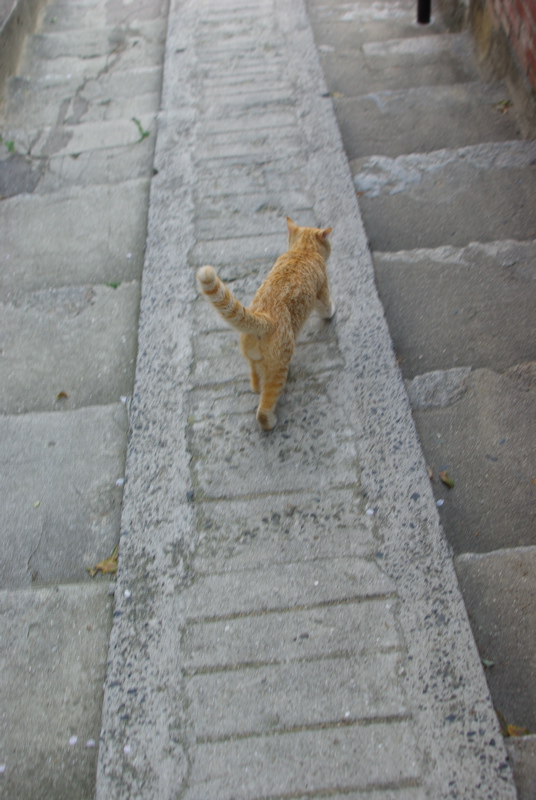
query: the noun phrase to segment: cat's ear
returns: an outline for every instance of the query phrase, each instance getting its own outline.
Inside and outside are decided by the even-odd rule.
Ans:
[[[326,240],[332,231],[333,230],[332,227],[329,227],[321,231],[321,236],[323,240]]]
[[[290,217],[287,217],[287,222],[289,241],[289,246],[293,243],[297,236],[299,232],[299,227],[294,223]]]

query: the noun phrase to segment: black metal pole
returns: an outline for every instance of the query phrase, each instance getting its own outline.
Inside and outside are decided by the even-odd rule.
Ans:
[[[417,20],[419,24],[427,24],[430,22],[431,8],[431,0],[417,0]]]

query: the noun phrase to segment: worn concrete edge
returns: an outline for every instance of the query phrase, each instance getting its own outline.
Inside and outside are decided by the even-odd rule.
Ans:
[[[180,681],[170,684],[169,675],[180,675],[180,623],[175,596],[188,579],[188,531],[193,523],[193,511],[186,498],[190,488],[188,452],[184,428],[177,426],[162,433],[162,419],[184,415],[192,356],[189,321],[196,292],[186,255],[195,243],[191,187],[196,57],[188,46],[195,17],[190,2],[177,0],[171,6],[165,61],[162,111],[159,116],[155,164],[158,170],[151,187],[147,249],[143,276],[138,356],[127,466],[119,568],[104,702],[96,798],[175,797],[188,772],[187,742],[181,734],[184,698]],[[402,379],[393,355],[390,338],[376,291],[371,258],[332,106],[327,96],[314,42],[303,3],[276,2],[278,24],[293,43],[288,68],[293,75],[301,113],[311,115],[306,127],[311,134],[308,170],[322,186],[315,210],[320,221],[334,226],[336,254],[330,272],[338,305],[337,322],[341,349],[350,364],[368,326],[373,324],[382,363],[366,362],[360,371],[345,370],[343,376],[363,470],[362,481],[384,542],[382,568],[396,580],[401,600],[398,619],[408,650],[405,688],[415,711],[427,797],[515,798],[510,772],[505,766],[506,755],[459,589],[450,553],[444,539]],[[482,763],[483,740],[496,742]],[[330,174],[323,172],[329,151]],[[129,690],[136,693],[135,702],[128,702]],[[475,728],[483,734],[466,737]]]
[[[41,10],[48,0],[8,0],[2,3],[2,13],[0,17],[0,105],[4,96],[6,81],[11,75],[15,74],[26,36],[32,33],[35,28]]]
[[[369,506],[375,507],[378,530],[384,541],[382,568],[395,580],[401,601],[398,618],[408,649],[405,689],[417,714],[423,755],[425,788],[429,797],[516,797],[504,745],[454,569],[452,554],[444,536],[401,373],[396,362],[389,333],[375,285],[373,263],[331,101],[318,99],[326,93],[322,72],[303,2],[287,7],[283,0],[277,0],[282,18],[288,20],[283,27],[295,43],[298,34],[303,43],[288,50],[303,63],[294,67],[303,80],[296,95],[316,118],[307,128],[311,135],[309,167],[323,182],[323,199],[318,210],[323,224],[333,225],[337,251],[337,266],[331,263],[330,282],[342,274],[342,290],[353,311],[337,329],[342,353],[349,361],[365,330],[370,324],[379,340],[374,352],[383,351],[382,368],[370,362],[362,373],[346,369],[341,377],[347,382],[347,394],[356,402],[356,430],[362,429],[358,444],[363,486]],[[313,157],[331,147],[330,174],[325,176]],[[342,317],[341,296],[335,290],[338,313]],[[481,736],[466,736],[477,728]]]

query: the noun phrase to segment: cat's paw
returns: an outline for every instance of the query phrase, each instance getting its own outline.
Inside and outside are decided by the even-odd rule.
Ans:
[[[327,312],[324,317],[324,318],[329,320],[330,319],[334,316],[336,308],[332,300],[330,303],[329,309],[328,307]]]
[[[274,412],[270,411],[258,410],[256,416],[258,423],[263,430],[268,431],[272,430],[275,426],[277,422],[277,418]]]

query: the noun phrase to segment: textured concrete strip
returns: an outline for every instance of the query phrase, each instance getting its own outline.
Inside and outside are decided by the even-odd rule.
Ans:
[[[301,561],[305,563],[310,560],[375,555],[380,558],[379,543],[372,533],[372,517],[363,515],[363,503],[353,488],[331,492],[323,497],[318,493],[290,493],[240,501],[209,503],[198,506],[199,545],[193,561],[194,570],[203,573]]]
[[[449,553],[442,538],[433,497],[374,284],[372,266],[350,176],[302,3],[272,2],[253,32],[257,48],[247,64],[279,63],[306,158],[289,157],[285,165],[260,164],[248,174],[226,171],[199,179],[200,131],[223,112],[205,96],[203,79],[240,55],[236,49],[209,59],[198,47],[198,19],[210,15],[213,3],[185,0],[174,5],[170,14],[163,101],[159,127],[140,324],[140,345],[122,531],[116,622],[112,632],[97,785],[98,800],[125,797],[262,797],[352,793],[376,790],[424,789],[429,797],[513,798],[514,790]],[[313,193],[317,224],[334,226],[331,278],[338,313],[333,321],[343,365],[333,374],[290,383],[280,405],[280,426],[268,437],[257,432],[253,414],[236,413],[245,396],[221,386],[194,392],[195,343],[200,327],[193,272],[201,249],[236,265],[257,257],[264,267],[266,245],[281,252],[278,237],[220,241],[212,251],[196,242],[197,200],[213,181],[211,195],[227,196],[247,185],[249,192],[302,190]],[[253,499],[269,508],[274,494],[291,500],[293,486],[325,504],[344,489],[364,493],[379,543],[371,560],[396,587],[396,596],[345,602],[335,599],[317,606],[265,612],[233,597],[241,615],[223,619],[188,622],[185,607],[205,579],[193,568],[200,541],[207,545],[207,507],[200,492],[231,497],[222,538],[234,538],[233,502]],[[401,667],[392,686],[406,700],[407,718],[382,718],[368,724],[326,726],[311,708],[305,728],[208,742],[195,738],[195,719],[185,701],[188,682],[203,675],[257,668],[330,658],[344,659],[347,667],[370,655],[392,658],[395,651]],[[211,553],[210,580],[231,586],[237,570],[228,571],[224,549],[219,570],[216,551]],[[217,6],[238,18],[242,12],[227,2]],[[304,576],[311,563],[299,567]]]
[[[355,656],[402,647],[397,627],[394,600],[379,598],[292,611],[257,614],[224,620],[192,623],[184,630],[181,662],[187,671],[203,671],[259,664],[284,663],[300,659],[308,660],[329,657]]]
[[[394,591],[394,584],[387,579],[374,562],[363,559],[352,559],[347,556],[340,559],[333,558],[325,561],[316,561],[303,564],[281,564],[271,567],[265,565],[257,569],[238,570],[215,575],[199,576],[191,590],[184,595],[184,612],[189,619],[226,617],[247,613],[282,610],[295,607],[321,605],[328,602],[355,600],[361,598],[387,595]]]
[[[332,786],[348,789],[380,787],[401,782],[413,782],[418,778],[420,770],[413,737],[407,722],[329,728],[313,731],[292,732],[274,736],[200,745],[200,758],[194,765],[184,797],[188,800],[246,800],[251,797],[257,797],[294,795],[301,791],[309,792],[309,796],[331,790]],[[230,776],[241,775],[239,788]],[[355,768],[356,762],[362,765],[357,779]],[[310,759],[310,753],[315,753],[314,762]]]
[[[3,556],[0,571],[0,585],[4,588],[26,587],[36,582],[88,580],[87,568],[111,555],[118,538],[121,508],[122,488],[115,483],[124,476],[124,467],[127,421],[125,407],[118,403],[110,406],[86,408],[75,411],[0,417],[0,425],[3,453],[1,472],[2,491],[1,522]]]
[[[3,797],[17,799],[40,797],[68,798],[92,796],[97,757],[100,722],[100,703],[95,699],[101,697],[106,652],[111,624],[112,599],[109,595],[107,582],[99,582],[93,585],[53,587],[21,591],[0,591],[0,630],[2,645],[0,659],[0,736],[3,768],[1,793]]]
[[[496,706],[510,724],[534,731],[536,727],[536,613],[536,594],[533,578],[536,568],[536,546],[497,550],[484,554],[468,553],[457,557],[455,564],[468,609],[479,651],[483,657],[494,664],[493,668],[487,670],[486,675]]]
[[[212,264],[217,265],[234,263],[238,265],[247,260],[269,258],[274,261],[281,253],[285,246],[285,239],[284,234],[260,235],[254,235],[237,238],[232,237],[208,241],[198,241],[192,250],[192,266],[200,266],[206,264]]]
[[[237,237],[262,236],[273,233],[282,242],[281,246],[284,247],[284,236],[281,232],[281,214],[267,212],[260,215],[243,214],[234,218],[214,219],[213,217],[201,218],[197,225],[198,241],[224,240]],[[304,224],[315,224],[314,213],[310,210],[302,210],[300,214],[300,223]]]
[[[12,291],[41,289],[67,283],[71,285],[100,282],[132,280],[140,276],[146,228],[146,208],[148,185],[146,179],[115,186],[100,186],[66,190],[49,196],[20,196],[2,202],[0,210],[0,237],[3,244],[0,254],[0,263],[3,275],[1,287]]]
[[[216,332],[212,330],[205,336],[200,336],[196,341],[195,353],[196,357],[196,363],[193,375],[196,385],[211,384],[244,378],[249,379],[249,368],[245,360],[238,351],[236,334],[228,331]],[[303,342],[297,345],[291,368],[293,379],[298,373],[309,375],[342,366],[342,359],[337,347],[335,335],[332,337],[324,336],[317,337],[309,345]],[[319,353],[318,340],[323,342],[324,346]]]
[[[412,154],[395,158],[378,156],[352,161],[351,165],[363,215],[373,250],[396,251],[413,248],[434,248],[448,243],[455,246],[464,246],[475,240],[485,242],[500,239],[536,239],[536,225],[533,209],[536,181],[534,166],[536,143],[528,140],[475,145],[453,150],[441,150],[426,154]],[[475,205],[483,212],[475,214]]]
[[[196,736],[204,740],[216,740],[231,736],[259,734],[266,732],[323,724],[351,723],[361,719],[403,716],[407,710],[398,679],[400,654],[394,653],[366,654],[352,660],[333,658],[310,661],[300,661],[263,667],[199,674],[187,680],[186,688],[188,700],[192,705]],[[285,686],[285,694],[280,691],[281,686]]]
[[[473,244],[463,248],[446,247],[390,253],[374,253],[374,259],[379,292],[390,323],[390,331],[404,376],[410,379],[418,374],[458,366],[488,367],[501,371],[518,362],[536,360],[536,327],[534,317],[536,302],[536,241],[507,241]]]
[[[0,337],[3,355],[0,365],[0,410],[4,414],[54,410],[117,402],[121,396],[131,395],[133,389],[140,287],[138,282],[122,283],[116,288],[101,285],[50,289],[22,295],[0,305],[5,326]],[[66,393],[69,397],[57,400],[59,393]]]
[[[281,435],[260,439],[254,425],[254,405],[249,415],[231,415],[224,407],[216,425],[207,425],[205,420],[191,424],[190,445],[193,477],[196,485],[205,497],[222,497],[236,495],[262,494],[268,491],[284,491],[301,489],[324,490],[341,486],[356,485],[358,478],[355,443],[351,428],[346,424],[343,410],[336,407],[335,388],[337,377],[297,384],[291,398],[287,392],[280,401],[278,408]],[[192,399],[192,414],[197,417],[194,397]],[[204,458],[210,441],[211,458]],[[237,450],[234,444],[238,439],[241,445]],[[323,461],[323,468],[319,470],[319,461]],[[254,470],[250,467],[253,460],[256,465]]]

